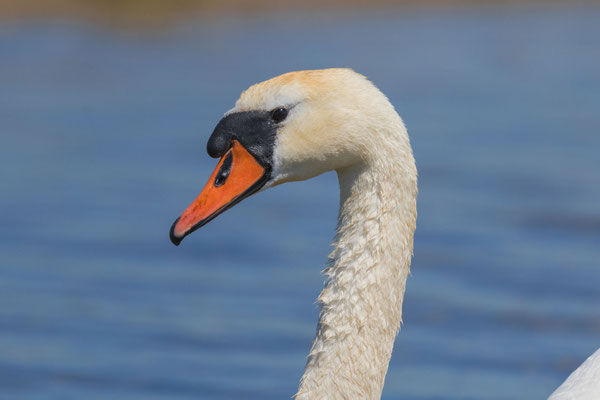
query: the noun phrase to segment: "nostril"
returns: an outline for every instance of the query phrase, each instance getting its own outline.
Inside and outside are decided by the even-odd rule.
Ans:
[[[226,157],[218,172],[214,182],[214,187],[218,187],[224,184],[228,177],[230,173],[232,165],[232,153],[230,152]]]

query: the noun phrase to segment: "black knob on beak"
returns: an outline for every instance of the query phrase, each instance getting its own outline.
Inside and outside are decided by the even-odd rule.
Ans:
[[[214,158],[218,158],[223,156],[230,148],[232,143],[232,133],[230,129],[226,126],[228,121],[226,119],[222,119],[217,125],[214,130],[207,143],[207,151],[210,156]]]

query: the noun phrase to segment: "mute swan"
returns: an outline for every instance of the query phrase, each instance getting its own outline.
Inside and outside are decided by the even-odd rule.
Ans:
[[[189,234],[252,194],[286,182],[309,179],[330,170],[337,171],[340,189],[340,207],[337,230],[329,265],[325,270],[326,285],[319,297],[321,308],[316,336],[295,398],[299,400],[374,399],[380,398],[395,338],[401,323],[403,297],[413,249],[413,236],[416,222],[417,172],[408,135],[402,120],[386,97],[365,77],[349,69],[322,70],[291,72],[255,85],[243,92],[233,108],[218,123],[207,144],[208,155],[221,159],[200,194],[173,224],[170,233],[171,240],[176,246]]]

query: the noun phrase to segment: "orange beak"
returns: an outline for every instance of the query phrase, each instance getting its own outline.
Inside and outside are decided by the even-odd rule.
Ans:
[[[183,238],[242,200],[259,190],[269,177],[267,171],[237,140],[233,140],[231,148],[223,155],[202,191],[199,195],[173,224],[170,231],[170,239],[175,245],[179,245]]]

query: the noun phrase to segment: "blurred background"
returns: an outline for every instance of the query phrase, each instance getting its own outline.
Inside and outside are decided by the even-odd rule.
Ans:
[[[247,86],[290,70],[348,66],[366,75],[387,94],[407,124],[420,174],[419,215],[412,274],[407,285],[403,328],[398,336],[384,391],[383,399],[453,400],[546,398],[600,343],[600,3],[592,2],[331,1],[200,1],[116,0],[2,1],[0,7],[0,399],[284,399],[294,395],[315,330],[318,312],[315,302],[336,221],[338,192],[335,174],[282,186],[250,198],[195,233],[177,249],[168,240],[169,225],[196,196],[216,163],[205,153],[205,143],[216,123]]]

